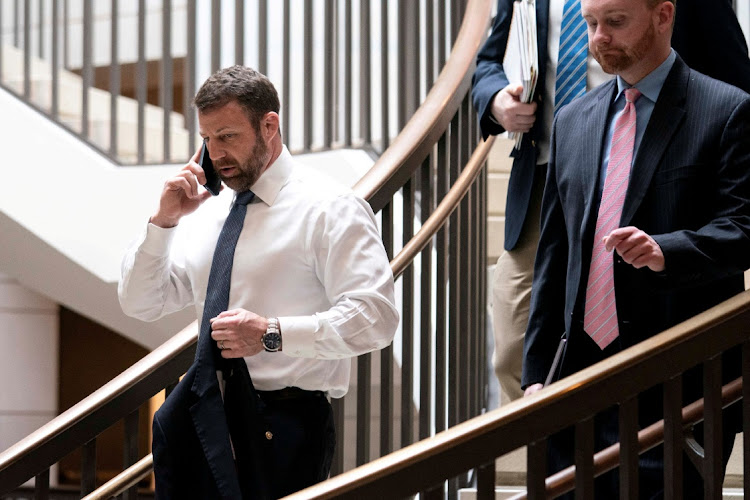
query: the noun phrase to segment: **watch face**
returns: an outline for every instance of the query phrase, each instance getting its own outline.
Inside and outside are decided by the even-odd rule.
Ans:
[[[267,351],[278,351],[281,346],[281,337],[280,333],[274,332],[268,332],[263,335],[262,339],[264,346]]]

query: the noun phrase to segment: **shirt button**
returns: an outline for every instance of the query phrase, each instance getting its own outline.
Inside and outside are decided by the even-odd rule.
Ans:
[[[267,440],[272,440],[273,436],[272,432],[270,431],[266,431],[265,436]]]

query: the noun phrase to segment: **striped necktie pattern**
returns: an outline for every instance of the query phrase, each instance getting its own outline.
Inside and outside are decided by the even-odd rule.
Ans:
[[[555,114],[563,106],[586,92],[586,76],[588,47],[587,28],[586,23],[581,15],[580,0],[565,0],[561,27],[555,87]]]
[[[626,105],[615,123],[610,152],[597,220],[587,285],[584,318],[584,329],[602,350],[619,336],[619,326],[616,306],[613,261],[613,253],[607,252],[602,239],[619,226],[632,165],[636,131],[636,112],[635,103],[642,94],[635,88],[625,90]]]

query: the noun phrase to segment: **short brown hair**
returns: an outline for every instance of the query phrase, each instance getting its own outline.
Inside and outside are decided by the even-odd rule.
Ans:
[[[209,77],[200,88],[193,100],[193,104],[199,112],[204,112],[221,107],[235,99],[245,111],[251,124],[258,131],[260,127],[260,120],[266,113],[271,112],[279,113],[280,107],[279,97],[275,88],[266,76],[251,68],[239,65],[235,65],[218,71]]]

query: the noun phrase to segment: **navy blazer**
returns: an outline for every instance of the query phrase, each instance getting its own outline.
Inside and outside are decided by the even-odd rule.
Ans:
[[[243,375],[241,380],[246,396],[241,418],[247,425],[248,436],[239,436],[233,443],[237,452],[254,458],[254,465],[238,475],[233,454],[228,425],[216,371],[219,353],[209,335],[200,335],[194,363],[154,416],[152,449],[153,453],[156,498],[164,500],[179,499],[220,499],[235,500],[245,498],[263,499],[270,498],[270,484],[263,469],[261,450],[265,444],[262,435],[265,429],[262,413],[262,403],[256,395],[244,359],[228,360],[230,364]],[[251,438],[257,436],[254,442],[243,441]]]
[[[690,67],[750,92],[750,61],[746,42],[729,0],[680,0],[677,5],[672,45]],[[472,99],[479,118],[479,124],[484,138],[504,132],[502,127],[490,119],[492,101],[495,95],[509,83],[502,66],[512,13],[513,0],[498,0],[497,11],[491,33],[477,57],[477,65],[473,80]],[[504,248],[511,251],[517,244],[528,210],[538,153],[536,142],[548,132],[543,130],[542,121],[538,119],[530,132],[525,135],[519,151],[515,152],[506,201]],[[544,91],[547,63],[549,0],[537,0],[536,4],[538,53],[540,74],[535,99],[540,107],[547,97]]]
[[[678,56],[662,88],[633,164],[620,225],[633,225],[651,235],[662,248],[667,266],[664,273],[654,273],[646,268],[638,270],[615,257],[614,275],[620,334],[617,344],[623,349],[666,329],[744,290],[743,270],[750,268],[750,94],[690,69]],[[558,113],[553,126],[550,161],[542,205],[541,235],[534,271],[530,318],[524,346],[523,387],[545,380],[561,333],[566,330],[570,336],[562,371],[564,375],[594,363],[596,350],[582,328],[585,293],[599,202],[597,192],[607,117],[617,89],[614,79],[568,105]]]

